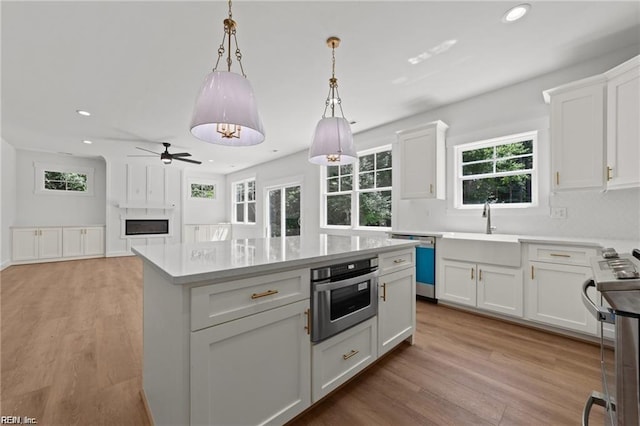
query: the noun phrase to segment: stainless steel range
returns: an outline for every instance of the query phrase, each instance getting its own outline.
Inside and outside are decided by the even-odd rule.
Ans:
[[[601,341],[601,357],[603,392],[593,392],[586,402],[582,422],[583,426],[589,424],[589,413],[594,404],[604,407],[606,411],[605,424],[619,426],[640,424],[640,362],[639,351],[640,329],[640,251],[634,250],[633,254],[618,254],[612,249],[605,249],[601,257],[590,259],[594,278],[584,283],[582,296],[585,304],[601,323],[615,323],[615,356],[614,375],[608,370],[605,354],[604,337]],[[595,286],[612,308],[597,305],[587,296],[587,289]]]

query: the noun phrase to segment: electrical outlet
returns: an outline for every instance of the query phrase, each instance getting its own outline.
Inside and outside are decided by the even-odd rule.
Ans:
[[[566,219],[567,217],[567,212],[566,208],[562,207],[552,207],[550,213],[551,218],[558,219]]]

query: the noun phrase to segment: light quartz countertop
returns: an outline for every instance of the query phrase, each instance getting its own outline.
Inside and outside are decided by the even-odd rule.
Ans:
[[[133,247],[132,251],[164,273],[173,284],[183,284],[204,281],[216,281],[250,275],[256,275],[296,267],[305,267],[324,262],[347,261],[357,256],[377,255],[378,253],[414,247],[417,241],[390,239],[383,237],[355,236],[342,236],[321,234],[313,238],[291,237],[244,239],[209,242],[139,246]]]
[[[504,239],[515,240],[522,243],[565,245],[573,245],[602,248],[606,248],[611,247],[620,253],[630,253],[633,248],[640,248],[640,241],[632,240],[612,239],[593,237],[575,237],[553,236],[526,235],[508,234],[492,234],[460,232],[438,231],[418,231],[394,230],[389,234],[396,234],[420,236],[430,236],[444,238],[457,238],[462,239],[466,238],[476,240],[483,240],[484,237],[489,241],[494,241],[504,236]]]

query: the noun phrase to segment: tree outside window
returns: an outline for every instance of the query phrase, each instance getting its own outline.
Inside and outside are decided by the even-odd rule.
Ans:
[[[46,170],[44,172],[44,189],[49,190],[64,191],[87,192],[87,175],[82,173],[63,172]]]

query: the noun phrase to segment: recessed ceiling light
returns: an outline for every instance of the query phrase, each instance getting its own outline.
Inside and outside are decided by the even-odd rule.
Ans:
[[[92,141],[90,140],[83,140],[82,142],[86,144],[92,144]]]
[[[521,4],[510,9],[504,14],[502,18],[502,22],[507,23],[516,21],[520,19],[528,12],[532,5],[526,4]]]
[[[212,163],[215,161],[213,159],[209,159],[208,162]]]
[[[82,116],[90,116],[91,114],[90,112],[83,110],[76,110],[76,113]]]

